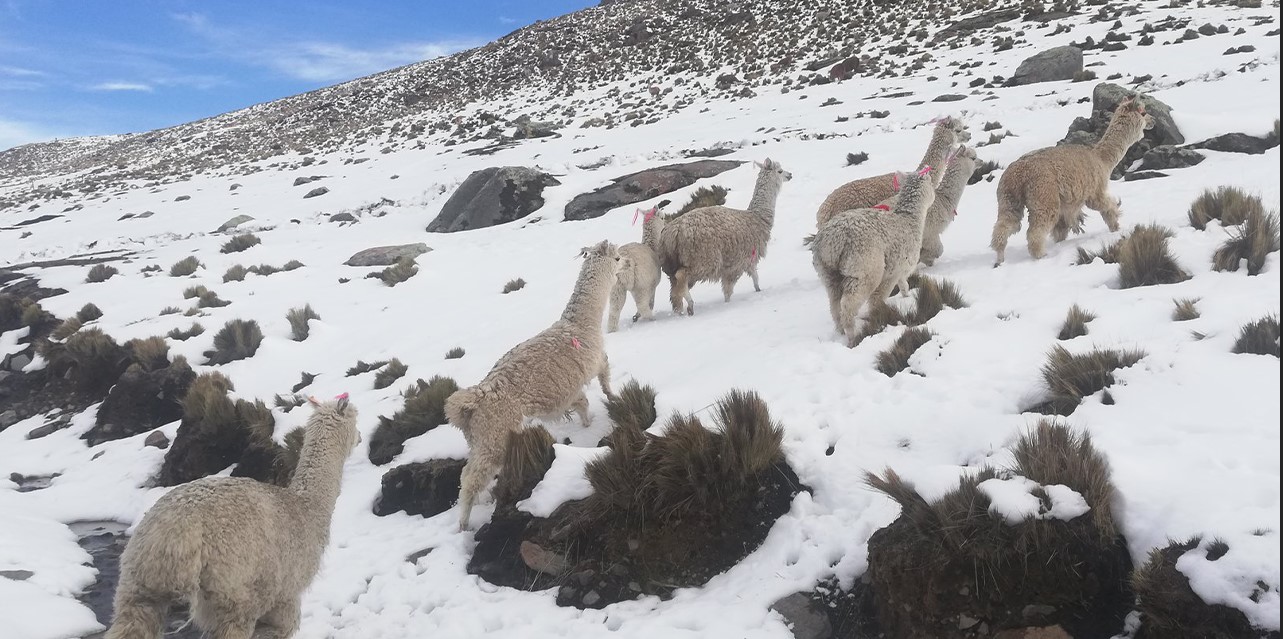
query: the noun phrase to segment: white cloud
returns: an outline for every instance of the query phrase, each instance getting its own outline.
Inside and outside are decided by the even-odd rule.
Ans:
[[[88,90],[97,91],[124,91],[147,92],[152,92],[153,88],[147,84],[135,82],[105,82],[90,86]]]
[[[256,57],[258,62],[290,77],[310,81],[340,81],[349,80],[412,63],[447,55],[477,45],[469,41],[444,41],[440,42],[404,43],[381,48],[361,49],[335,43],[313,42],[285,45],[276,49],[263,51]]]
[[[0,151],[28,143],[51,140],[59,136],[38,126],[23,122],[0,118]]]
[[[0,76],[23,78],[44,77],[48,74],[40,71],[12,66],[0,65]]]
[[[506,16],[498,16],[498,21],[502,24],[506,25],[510,25],[517,24],[520,20]]]

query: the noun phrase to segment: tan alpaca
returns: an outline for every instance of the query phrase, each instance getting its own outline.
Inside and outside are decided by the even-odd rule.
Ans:
[[[297,468],[288,487],[283,488],[246,478],[207,477],[179,486],[158,500],[143,518],[121,557],[120,577],[114,600],[115,617],[105,639],[160,639],[167,610],[177,602],[189,603],[194,624],[216,639],[283,639],[294,634],[300,622],[300,596],[316,575],[329,538],[330,522],[339,492],[345,459],[361,438],[356,428],[357,411],[343,395],[336,401],[320,404],[314,399]]]
[[[756,267],[765,256],[773,225],[777,198],[782,184],[791,179],[791,174],[768,158],[762,163],[754,163],[760,170],[753,194],[746,211],[718,205],[691,210],[665,225],[660,235],[660,262],[662,270],[670,278],[670,300],[674,313],[694,315],[694,302],[689,289],[696,283],[706,281],[721,281],[725,301],[729,302],[737,281],[745,272],[751,277],[755,291],[761,291]]]
[[[1045,255],[1045,241],[1049,234],[1058,242],[1063,241],[1071,231],[1082,232],[1083,205],[1100,212],[1110,231],[1119,230],[1119,203],[1108,192],[1109,175],[1131,146],[1143,138],[1144,131],[1154,126],[1153,118],[1145,113],[1143,104],[1132,96],[1123,100],[1115,110],[1108,128],[1097,143],[1091,146],[1067,144],[1031,151],[1009,165],[999,180],[997,189],[998,213],[992,234],[991,245],[996,254],[995,266],[1004,263],[1008,238],[1020,230],[1024,209],[1029,209],[1028,252],[1037,260]]]
[[[824,200],[817,213],[817,229],[839,212],[870,207],[894,197],[899,188],[895,172],[845,183],[835,190]],[[929,145],[919,165],[918,170],[928,166],[938,168],[944,166],[947,158],[957,144],[968,141],[970,137],[965,124],[958,118],[946,117],[936,123]],[[932,171],[933,185],[938,185],[942,177],[942,171]]]
[[[452,394],[445,403],[446,418],[465,435],[470,452],[462,474],[460,496],[460,530],[467,529],[472,507],[480,493],[501,468],[509,432],[520,429],[525,417],[549,419],[562,418],[570,409],[578,413],[585,427],[591,422],[584,387],[596,376],[605,395],[613,395],[609,382],[609,364],[604,348],[602,316],[621,261],[617,246],[604,241],[582,250],[585,260],[573,293],[561,317],[548,328],[513,348],[500,358],[481,382]]]
[[[658,254],[660,234],[665,224],[664,217],[659,211],[659,206],[639,213],[644,216],[642,242],[624,244],[618,248],[622,259],[616,282],[611,292],[610,303],[607,319],[607,332],[617,331],[620,314],[627,297],[631,292],[637,311],[632,318],[635,323],[638,319],[653,320],[654,296],[661,278]]]

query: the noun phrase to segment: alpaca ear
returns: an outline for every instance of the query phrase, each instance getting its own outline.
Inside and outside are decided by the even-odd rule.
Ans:
[[[594,247],[595,254],[599,256],[606,256],[609,254],[611,246],[608,240],[604,240]]]
[[[321,402],[314,396],[307,396],[307,400],[312,406],[316,407],[321,405]]]
[[[757,168],[762,169],[760,168],[765,168],[763,164],[755,160],[752,161],[754,167]]]
[[[349,399],[346,393],[341,395],[337,401],[336,406],[337,410],[341,412],[345,411],[349,405]]]

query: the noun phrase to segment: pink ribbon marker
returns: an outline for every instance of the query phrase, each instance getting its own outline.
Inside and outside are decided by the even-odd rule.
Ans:
[[[892,173],[892,183],[893,191],[897,193],[900,189],[900,186],[898,177],[898,173]]]
[[[917,176],[924,176],[930,173],[932,169],[929,165],[925,165],[922,169],[918,171]]]
[[[883,204],[878,204],[872,207],[872,208],[885,211],[889,211],[891,207],[889,205]]]
[[[635,209],[634,217],[633,217],[632,221],[632,225],[635,225],[641,212],[642,212],[641,209]]]
[[[577,338],[573,337],[571,339],[572,346],[576,349],[579,349],[581,345],[579,340]]]
[[[334,398],[337,400],[345,400],[349,398],[349,393],[345,392],[338,395]]]
[[[657,215],[658,211],[658,207],[654,207],[647,211],[642,222],[647,223]]]
[[[756,247],[754,247],[751,252],[750,259],[751,263],[756,263],[758,256],[758,252]]]

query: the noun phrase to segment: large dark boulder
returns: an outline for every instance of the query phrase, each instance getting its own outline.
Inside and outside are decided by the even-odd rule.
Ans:
[[[1066,45],[1042,51],[1024,60],[1008,81],[1008,85],[1013,86],[1073,79],[1075,74],[1083,70],[1083,51],[1077,47]]]
[[[1098,84],[1093,90],[1092,109],[1091,117],[1078,117],[1071,123],[1068,133],[1058,144],[1078,144],[1091,145],[1096,143],[1106,130],[1116,108],[1127,97],[1136,96],[1145,107],[1146,111],[1154,120],[1154,127],[1144,132],[1144,137],[1130,148],[1111,174],[1111,179],[1121,179],[1128,168],[1153,148],[1166,145],[1182,145],[1186,140],[1171,116],[1171,107],[1151,96],[1137,93],[1119,85],[1106,82]]]
[[[1166,145],[1156,147],[1145,153],[1137,170],[1142,171],[1185,168],[1197,165],[1205,159],[1204,155],[1187,147],[1178,147]]]
[[[1246,133],[1228,133],[1187,145],[1186,148],[1193,149],[1204,149],[1223,152],[1251,154],[1261,154],[1279,144],[1278,140],[1254,136],[1247,134]]]
[[[722,160],[701,160],[689,163],[668,165],[641,171],[616,178],[609,185],[575,197],[566,205],[564,219],[568,221],[586,220],[598,217],[615,208],[642,201],[688,186],[700,179],[714,176],[739,166],[744,161]]]
[[[180,401],[197,376],[183,357],[178,359],[160,370],[146,370],[138,364],[131,365],[121,376],[108,393],[97,414],[95,425],[81,437],[91,446],[104,442],[137,435],[182,418],[183,410]]]
[[[384,474],[380,493],[373,506],[373,513],[378,516],[384,516],[400,511],[413,515],[431,517],[450,509],[459,497],[461,473],[466,460],[452,459],[435,459],[424,462],[411,463],[398,466]]]
[[[544,205],[542,194],[546,187],[560,184],[559,180],[548,174],[528,167],[510,166],[506,167],[490,167],[476,171],[469,175],[445,203],[440,213],[427,227],[428,232],[454,232],[487,227],[509,222],[526,217]]]

